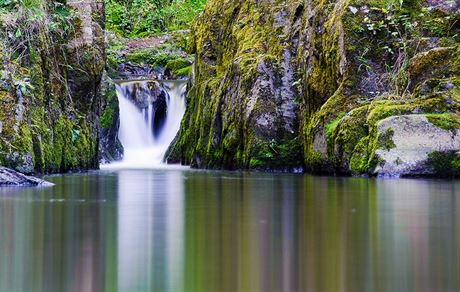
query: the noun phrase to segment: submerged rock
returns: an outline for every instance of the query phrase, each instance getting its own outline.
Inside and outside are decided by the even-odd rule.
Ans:
[[[32,186],[53,186],[54,184],[37,178],[35,177],[27,176],[11,169],[6,168],[0,166],[0,187],[9,186],[19,186],[23,187]]]

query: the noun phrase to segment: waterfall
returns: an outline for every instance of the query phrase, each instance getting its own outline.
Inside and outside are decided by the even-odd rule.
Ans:
[[[161,83],[157,83],[150,81],[135,81],[119,83],[116,87],[117,96],[119,101],[120,117],[120,124],[118,137],[124,149],[123,160],[102,166],[102,168],[148,168],[157,167],[163,165],[163,160],[165,154],[180,128],[181,121],[185,112],[186,105],[185,101],[186,81],[161,81]],[[154,90],[150,88],[149,84],[160,84],[160,88],[154,85]]]

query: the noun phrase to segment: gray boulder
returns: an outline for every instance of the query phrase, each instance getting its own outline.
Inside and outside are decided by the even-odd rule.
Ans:
[[[54,184],[37,178],[25,175],[11,169],[6,168],[0,166],[0,187],[9,186],[53,186]]]
[[[423,115],[411,114],[413,115],[405,115],[389,117],[379,122],[378,127],[378,133],[379,137],[386,136],[386,139],[382,139],[377,146],[375,153],[378,158],[379,162],[374,171],[377,175],[389,176],[436,175],[436,170],[431,168],[428,162],[430,154],[435,153],[441,153],[456,152],[460,151],[460,129],[458,129],[458,119],[452,118],[450,124],[446,116],[443,115],[439,118]],[[445,120],[442,122],[441,118]]]

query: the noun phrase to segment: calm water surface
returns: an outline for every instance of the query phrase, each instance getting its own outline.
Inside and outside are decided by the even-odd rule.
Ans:
[[[460,182],[436,180],[385,180],[288,175],[185,171],[181,170],[126,170],[120,171],[48,177],[57,186],[50,188],[0,188],[0,292],[41,291],[167,291],[459,291],[460,284]]]

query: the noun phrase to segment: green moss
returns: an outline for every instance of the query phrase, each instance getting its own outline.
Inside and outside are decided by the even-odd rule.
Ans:
[[[130,52],[126,54],[126,58],[127,60],[136,64],[146,64],[153,63],[157,62],[158,59],[162,59],[164,55],[156,56],[155,51],[152,51],[152,49],[140,49],[142,50],[137,50]],[[168,57],[164,57],[165,60]]]
[[[337,127],[340,121],[346,114],[347,113],[341,112],[340,112],[335,119],[328,123],[325,127],[325,135],[327,140],[330,141],[332,136],[333,136],[333,133]]]
[[[191,64],[190,60],[188,59],[177,59],[170,61],[166,64],[165,69],[166,70],[168,69],[172,71],[176,71],[190,66]]]
[[[396,147],[392,139],[394,135],[394,130],[390,128],[383,133],[381,133],[378,135],[377,142],[377,149],[383,149],[388,151]]]
[[[436,152],[429,153],[427,161],[426,160],[426,165],[433,171],[435,175],[443,177],[456,177],[460,176],[460,154],[456,151],[448,151],[444,152],[434,151]]]
[[[173,76],[176,78],[183,77],[187,77],[191,74],[193,66],[191,64],[190,66],[180,69],[176,70],[178,71],[173,72]]]
[[[109,128],[112,124],[114,111],[112,107],[107,107],[103,112],[100,119],[101,127],[105,129],[105,128]]]
[[[443,113],[445,114],[427,114],[426,116],[429,122],[435,126],[444,130],[449,131],[453,131],[460,128],[459,116],[455,114]]]
[[[456,47],[438,48],[434,49],[418,54],[411,59],[408,70],[410,72],[413,88],[421,82],[427,79],[440,78],[445,78],[453,75],[457,75],[460,70],[460,45],[455,46]]]
[[[164,69],[166,74],[169,74],[166,72],[170,72],[171,75],[175,78],[184,77],[188,76],[191,71],[192,67],[192,64],[189,58],[178,58],[180,59],[175,59],[168,62],[165,67]]]
[[[369,171],[369,155],[368,151],[369,143],[369,137],[363,137],[358,143],[355,147],[355,148],[351,157],[349,167],[350,165],[350,171],[355,174],[360,174],[365,173]]]
[[[337,167],[341,167],[346,172],[349,168],[347,165],[352,156],[356,146],[362,138],[367,136],[369,133],[367,121],[368,106],[363,106],[350,111],[342,121],[335,133],[334,140],[333,138],[334,151],[329,153],[330,156],[334,156],[329,158],[330,161],[335,161]]]
[[[298,153],[301,153],[301,144],[298,138],[292,139],[284,139],[279,142],[273,140],[269,142],[261,141],[254,146],[249,165],[250,169],[278,170],[291,170],[295,168],[302,167],[302,157],[299,157]]]

